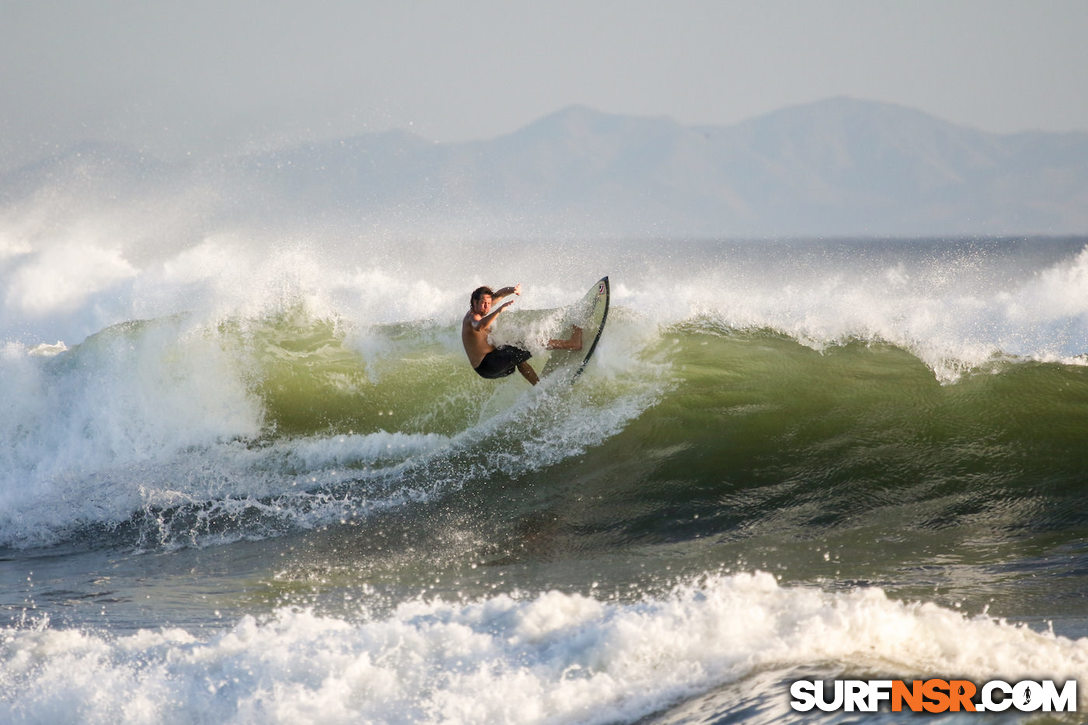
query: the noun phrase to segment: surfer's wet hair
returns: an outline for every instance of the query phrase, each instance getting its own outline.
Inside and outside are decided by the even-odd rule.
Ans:
[[[470,300],[470,307],[475,307],[475,304],[484,296],[494,296],[493,290],[487,286],[481,286],[473,291]]]

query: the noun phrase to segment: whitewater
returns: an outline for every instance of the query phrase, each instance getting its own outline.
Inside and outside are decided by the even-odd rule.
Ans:
[[[56,223],[10,211],[0,222],[0,719],[13,723],[323,722],[579,723],[808,722],[788,704],[793,680],[851,678],[1080,679],[1083,711],[1088,670],[1088,504],[1088,239],[933,239],[693,240],[389,236],[361,230],[237,228],[162,242],[146,219],[94,218]],[[525,343],[539,360],[566,306],[605,273],[612,281],[612,312],[593,361],[575,385],[480,380],[468,367],[457,333],[473,287],[522,283],[523,294],[496,327],[496,341]]]

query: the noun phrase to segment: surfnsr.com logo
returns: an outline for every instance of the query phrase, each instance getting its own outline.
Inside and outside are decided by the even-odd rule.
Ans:
[[[1060,686],[1052,680],[1008,682],[994,679],[979,686],[969,680],[950,680],[933,678],[926,680],[836,680],[826,683],[820,680],[801,680],[793,682],[790,688],[791,706],[795,711],[806,712],[816,709],[826,712],[878,712],[886,703],[891,712],[941,713],[950,712],[1001,712],[1011,710],[1022,712],[1077,712],[1077,682],[1071,679]]]

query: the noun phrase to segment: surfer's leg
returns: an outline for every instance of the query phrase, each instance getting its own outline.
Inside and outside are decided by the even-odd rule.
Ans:
[[[517,369],[528,382],[534,386],[538,384],[539,380],[537,375],[531,365],[527,362],[522,362],[517,365]]]
[[[582,339],[582,328],[574,325],[572,334],[570,338],[565,340],[553,339],[549,340],[545,349],[554,350],[559,349],[577,351],[582,349],[583,340]]]

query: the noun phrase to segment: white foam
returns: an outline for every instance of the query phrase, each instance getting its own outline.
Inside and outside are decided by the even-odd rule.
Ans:
[[[52,544],[85,525],[114,525],[129,520],[134,514],[183,506],[199,519],[217,516],[242,518],[243,509],[260,509],[264,518],[291,526],[308,527],[453,489],[476,476],[473,451],[490,450],[488,477],[498,469],[515,477],[575,456],[611,437],[654,403],[667,381],[664,368],[637,362],[638,335],[629,341],[622,324],[598,355],[612,363],[586,373],[591,383],[574,396],[544,386],[532,392],[522,385],[511,404],[499,406],[497,415],[453,435],[397,430],[264,440],[264,411],[246,376],[239,353],[216,332],[181,316],[106,331],[62,355],[40,357],[19,343],[7,343],[0,358],[6,415],[0,419],[0,437],[10,443],[0,450],[0,544],[22,548]],[[201,524],[160,521],[161,531],[142,531],[141,537],[163,545],[220,543],[242,537],[276,534],[277,526],[265,531],[232,526],[223,534],[200,534]],[[352,496],[333,495],[330,487],[352,482]],[[479,397],[459,404],[481,405]]]
[[[250,446],[261,434],[263,413],[232,357],[223,351],[215,337],[195,331],[183,332],[184,323],[162,321],[137,334],[120,334],[114,340],[91,340],[75,352],[77,359],[34,357],[20,344],[8,343],[0,355],[5,412],[0,420],[0,500],[0,545],[23,547],[49,544],[81,524],[117,524],[146,509],[215,502],[217,512],[228,513],[230,508],[263,507],[273,517],[308,526],[335,519],[367,500],[361,485],[350,505],[329,496],[324,502],[306,492],[364,476],[371,469],[388,472],[405,461],[442,449],[449,441],[442,435],[378,431],[371,433],[276,441],[273,445]],[[264,506],[259,499],[284,495],[296,497],[297,506],[286,500]],[[186,538],[187,531],[166,531],[163,536]],[[234,538],[256,532],[235,531]]]
[[[222,445],[240,436],[254,436],[260,429],[262,414],[236,369],[213,339],[186,330],[180,321],[163,321],[136,334],[108,333],[67,356],[45,358],[29,355],[23,346],[9,342],[0,356],[4,410],[0,423],[0,505],[0,543],[24,545],[46,542],[59,529],[80,523],[122,521],[148,503],[146,492],[161,487],[176,491],[202,472],[197,452]],[[215,488],[215,475],[207,475],[206,488]],[[171,464],[188,459],[191,464],[181,469]]]
[[[269,456],[289,457],[291,469],[334,483],[333,467],[370,459],[386,446],[403,447],[403,462],[497,433],[503,421],[528,419],[498,464],[512,475],[550,464],[604,441],[653,404],[668,384],[668,363],[649,359],[664,329],[703,317],[734,329],[772,328],[818,350],[855,339],[891,342],[911,351],[945,383],[1000,356],[1086,365],[1088,340],[1088,249],[1068,259],[1008,273],[1002,251],[924,258],[884,250],[880,255],[822,258],[818,246],[777,255],[754,246],[730,256],[677,245],[665,252],[645,246],[631,252],[625,245],[569,247],[544,255],[539,245],[476,244],[435,248],[417,242],[404,250],[363,239],[289,240],[238,231],[214,233],[154,250],[146,238],[118,236],[125,220],[86,216],[51,226],[29,214],[21,222],[1,221],[0,338],[5,344],[0,360],[0,544],[81,521],[117,521],[159,499],[204,501],[222,495],[277,495],[293,482],[277,474]],[[590,267],[612,273],[613,321],[587,374],[609,394],[569,402],[531,396],[505,417],[494,414],[511,406],[500,396],[479,418],[490,422],[453,439],[411,437],[401,440],[298,441],[256,453],[231,442],[261,434],[264,414],[238,357],[223,349],[214,332],[223,319],[247,321],[300,305],[310,318],[344,320],[350,348],[362,353],[368,373],[383,368],[369,363],[400,354],[397,345],[372,329],[387,324],[432,325],[445,351],[462,360],[455,328],[475,284],[525,282],[514,311],[552,308],[581,297],[587,281],[570,273]],[[156,320],[138,336],[68,349],[106,326],[138,319]],[[489,254],[488,279],[480,278],[477,259]],[[499,327],[511,333],[512,316]]]
[[[1000,252],[913,258],[910,264],[885,253],[871,260],[860,247],[856,257],[812,259],[812,249],[801,248],[796,257],[760,255],[756,260],[707,266],[678,281],[665,274],[660,281],[639,287],[627,296],[628,304],[667,325],[702,318],[733,329],[773,329],[819,351],[854,340],[892,343],[914,353],[943,382],[953,382],[967,371],[983,367],[998,359],[1021,359],[1083,364],[1088,345],[1088,250],[1041,268],[1006,269],[1012,262]],[[898,256],[912,259],[908,248]]]
[[[831,594],[814,588],[780,587],[769,574],[712,576],[663,596],[626,604],[553,591],[529,596],[500,595],[471,602],[413,601],[400,604],[390,615],[349,620],[286,608],[260,620],[249,616],[213,636],[170,629],[117,637],[44,627],[3,631],[0,647],[0,717],[4,722],[167,723],[183,722],[262,723],[446,722],[593,723],[632,721],[709,690],[774,671],[797,674],[834,668],[860,675],[965,677],[973,680],[1070,679],[1088,675],[1088,639],[1073,640],[982,617],[971,618],[934,605],[890,601],[878,588]],[[752,692],[768,706],[787,702],[788,692]]]
[[[100,245],[95,241],[74,240],[64,244],[50,247],[24,261],[7,280],[5,303],[14,313],[35,316],[51,313],[65,313],[76,309],[91,296],[137,275],[137,270],[125,260],[118,249]]]
[[[297,461],[297,466],[304,470],[322,469],[331,466],[358,465],[362,462],[369,464],[399,461],[433,452],[449,445],[449,437],[437,434],[411,434],[396,432],[379,431],[371,434],[353,434],[314,438],[294,441],[281,445],[286,454]]]
[[[575,257],[580,268],[613,274],[613,302],[664,326],[708,315],[733,328],[773,328],[817,349],[854,339],[886,341],[914,352],[943,380],[953,380],[963,371],[1001,357],[1082,362],[1088,335],[1088,249],[1066,260],[994,246],[976,249],[952,244],[929,251],[873,243],[844,249],[822,245],[706,247],[676,244],[663,248],[609,244],[541,248],[537,245],[408,243],[402,248],[384,239],[273,235],[266,232],[222,231],[154,248],[142,231],[125,236],[122,211],[119,217],[78,215],[59,226],[30,221],[0,220],[0,285],[5,290],[0,306],[0,339],[19,339],[31,344],[60,338],[71,344],[110,324],[186,311],[207,320],[257,317],[285,304],[302,302],[313,316],[341,317],[358,326],[431,320],[453,325],[467,305],[467,293],[478,284],[525,283],[514,310],[558,307],[583,294],[586,281],[571,274]],[[481,278],[476,259],[488,258],[487,279]]]
[[[10,260],[33,252],[33,246],[25,239],[19,238],[11,230],[5,229],[0,232],[0,263],[6,263]]]
[[[62,341],[58,340],[57,342],[52,344],[46,343],[41,343],[28,350],[27,354],[31,356],[42,357],[53,357],[67,351],[69,347]]]

